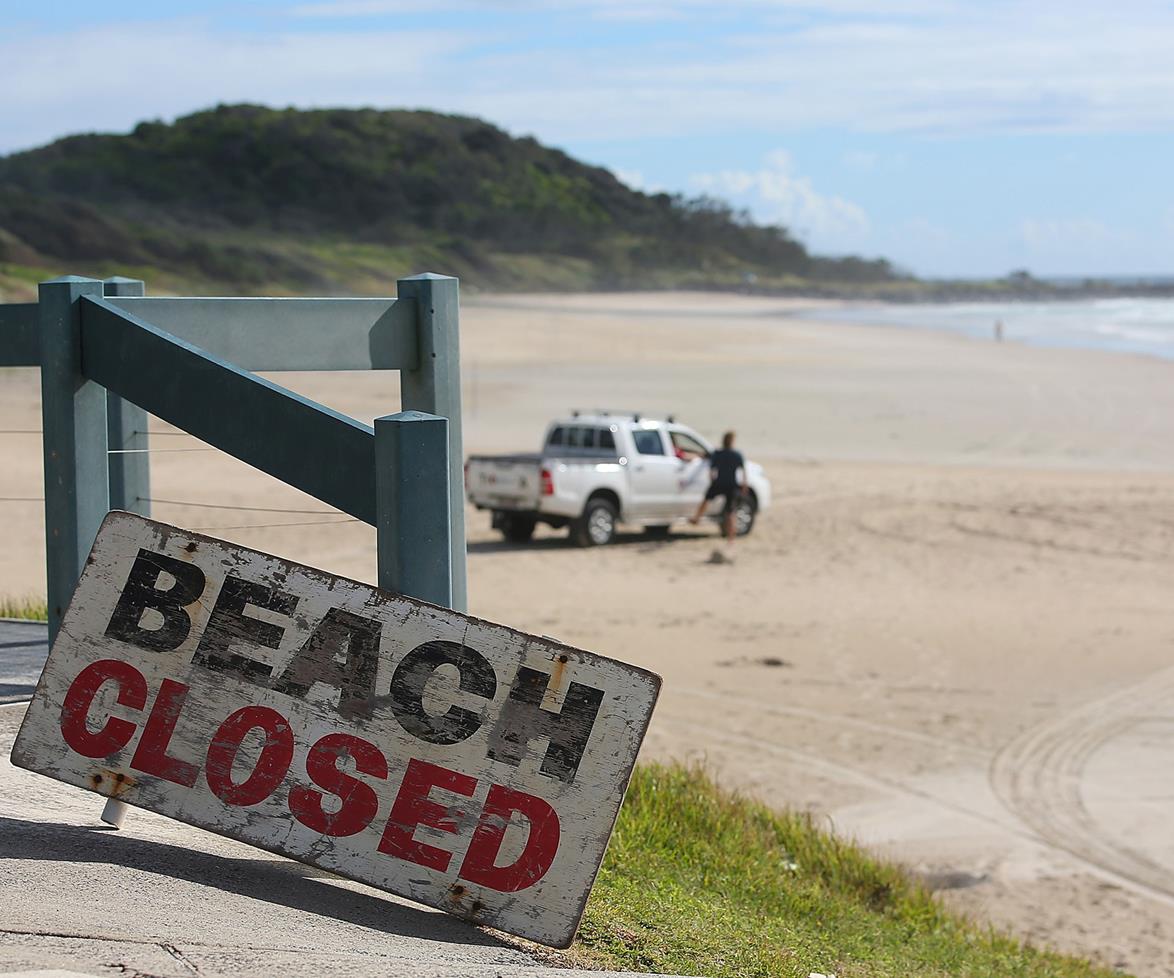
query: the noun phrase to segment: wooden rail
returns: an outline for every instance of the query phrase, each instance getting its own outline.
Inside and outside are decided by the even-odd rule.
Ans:
[[[457,279],[428,274],[398,281],[398,298],[354,299],[146,297],[142,281],[120,278],[101,281],[70,276],[41,283],[38,303],[0,305],[0,366],[40,366],[42,385],[49,635],[54,635],[101,520],[113,507],[149,515],[148,415],[153,415],[377,528],[380,586],[462,610],[466,602]],[[252,371],[399,369],[402,411],[378,419],[373,428],[289,391]]]
[[[114,306],[109,300],[87,296],[81,303],[81,358],[85,376],[165,421],[332,506],[371,524],[375,524],[375,458],[373,429],[292,392],[178,338]]]

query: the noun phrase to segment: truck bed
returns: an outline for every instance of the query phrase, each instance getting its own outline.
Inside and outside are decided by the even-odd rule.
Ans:
[[[594,449],[577,450],[573,448],[563,448],[557,453],[475,454],[468,456],[467,462],[485,462],[505,464],[518,463],[522,464],[543,462],[549,464],[595,462],[616,462],[619,456],[616,452],[601,451]]]
[[[619,460],[615,451],[581,450],[561,448],[557,455],[542,453],[519,453],[496,455],[470,455],[466,467],[466,496],[476,506],[500,512],[537,512],[543,508],[543,498],[552,501],[552,496],[543,497],[544,484],[549,484],[550,474],[543,478],[543,473],[558,473],[556,480],[570,472],[592,470],[596,465],[614,464]]]
[[[487,462],[508,464],[509,463],[536,463],[542,460],[544,456],[540,453],[530,453],[498,454],[478,454],[468,455],[467,463],[480,462]]]

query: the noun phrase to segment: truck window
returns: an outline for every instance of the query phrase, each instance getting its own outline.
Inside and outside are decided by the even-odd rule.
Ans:
[[[594,435],[594,429],[580,426],[576,426],[568,428],[569,439],[568,443],[570,447],[583,448],[589,448],[593,447]]]
[[[632,433],[636,450],[640,455],[665,455],[662,439],[659,431],[654,429],[634,429]]]
[[[695,439],[685,433],[677,431],[670,431],[670,438],[676,455],[683,459],[705,457],[709,454],[704,447]]]
[[[615,449],[615,440],[612,432],[608,429],[577,425],[559,425],[552,429],[546,443],[549,447],[573,448],[589,450],[600,449]]]

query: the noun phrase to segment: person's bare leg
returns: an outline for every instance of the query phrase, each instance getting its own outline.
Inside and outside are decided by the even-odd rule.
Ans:
[[[707,505],[708,500],[702,500],[693,516],[688,521],[689,523],[694,525],[698,524],[703,515]]]
[[[732,545],[735,539],[736,531],[734,512],[731,510],[725,517],[724,524],[725,534],[728,544]]]

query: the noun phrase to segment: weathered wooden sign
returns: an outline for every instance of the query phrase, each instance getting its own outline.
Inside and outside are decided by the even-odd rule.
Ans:
[[[660,677],[638,668],[127,513],[111,513],[101,528],[13,748],[16,764],[554,947],[570,945],[598,869],[658,693]]]

